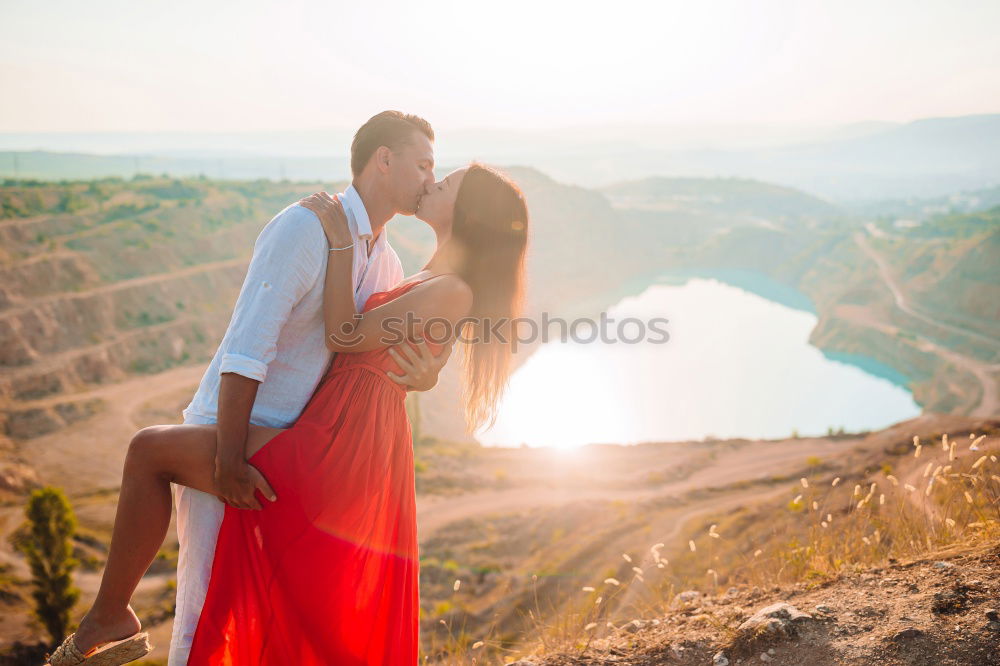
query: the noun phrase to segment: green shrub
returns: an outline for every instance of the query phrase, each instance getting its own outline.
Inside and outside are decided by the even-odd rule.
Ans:
[[[72,583],[72,573],[79,563],[72,556],[72,538],[76,528],[76,520],[68,500],[62,490],[49,486],[34,490],[24,510],[27,518],[26,531],[14,544],[27,557],[32,573],[33,596],[35,603],[35,613],[56,644],[61,641],[69,624],[71,610],[80,597],[80,591]]]

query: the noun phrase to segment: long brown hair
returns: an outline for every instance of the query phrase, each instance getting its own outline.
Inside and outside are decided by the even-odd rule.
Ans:
[[[465,412],[468,425],[474,429],[483,424],[495,422],[497,404],[506,386],[509,375],[513,325],[500,326],[506,338],[504,342],[489,333],[490,326],[500,320],[512,320],[520,315],[524,299],[524,271],[528,232],[528,211],[523,193],[513,181],[493,168],[473,162],[464,175],[456,198],[450,242],[454,242],[459,256],[457,272],[473,291],[473,305],[469,314],[475,321],[466,325],[463,334],[465,341],[475,337],[477,342],[464,345],[465,382]]]

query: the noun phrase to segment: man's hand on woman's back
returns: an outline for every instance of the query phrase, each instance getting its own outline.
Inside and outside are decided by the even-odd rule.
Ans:
[[[390,379],[405,386],[409,389],[419,391],[426,391],[431,389],[436,385],[440,371],[445,366],[453,348],[454,341],[444,346],[436,357],[430,350],[425,340],[421,340],[416,345],[415,349],[405,342],[389,348],[389,354],[403,371],[403,375],[387,372]]]

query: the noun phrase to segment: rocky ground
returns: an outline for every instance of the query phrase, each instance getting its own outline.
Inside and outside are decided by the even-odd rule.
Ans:
[[[1000,545],[994,544],[976,549],[939,553],[935,557],[847,574],[813,587],[802,584],[787,588],[731,588],[720,596],[707,596],[693,590],[676,595],[674,610],[662,617],[641,619],[616,627],[599,627],[586,650],[521,659],[517,666],[570,666],[612,664],[635,666],[660,666],[670,664],[700,664],[716,666],[764,663],[778,665],[943,666],[1000,664]]]

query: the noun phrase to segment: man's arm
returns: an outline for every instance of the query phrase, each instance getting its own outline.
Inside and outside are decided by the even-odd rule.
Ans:
[[[292,309],[318,278],[325,247],[324,233],[314,215],[298,206],[286,209],[268,224],[255,242],[253,255],[230,322],[222,343],[223,353],[220,366],[220,381],[215,478],[221,495],[236,508],[261,508],[254,495],[254,488],[260,487],[265,496],[273,496],[259,472],[246,462],[245,449],[250,417],[259,385],[266,377],[268,365],[276,356],[278,336]]]
[[[247,509],[262,509],[254,494],[255,488],[259,488],[270,501],[276,500],[275,494],[260,472],[247,463],[245,457],[245,448],[249,427],[250,416],[260,382],[232,372],[221,374],[218,408],[217,429],[217,445],[215,463],[215,479],[220,493],[234,508]]]
[[[325,235],[315,215],[300,206],[293,206],[286,209],[265,226],[255,243],[253,255],[228,328],[222,342],[223,352],[219,373],[233,372],[261,382],[265,381],[268,364],[276,357],[278,337],[292,309],[319,278],[326,247]]]

